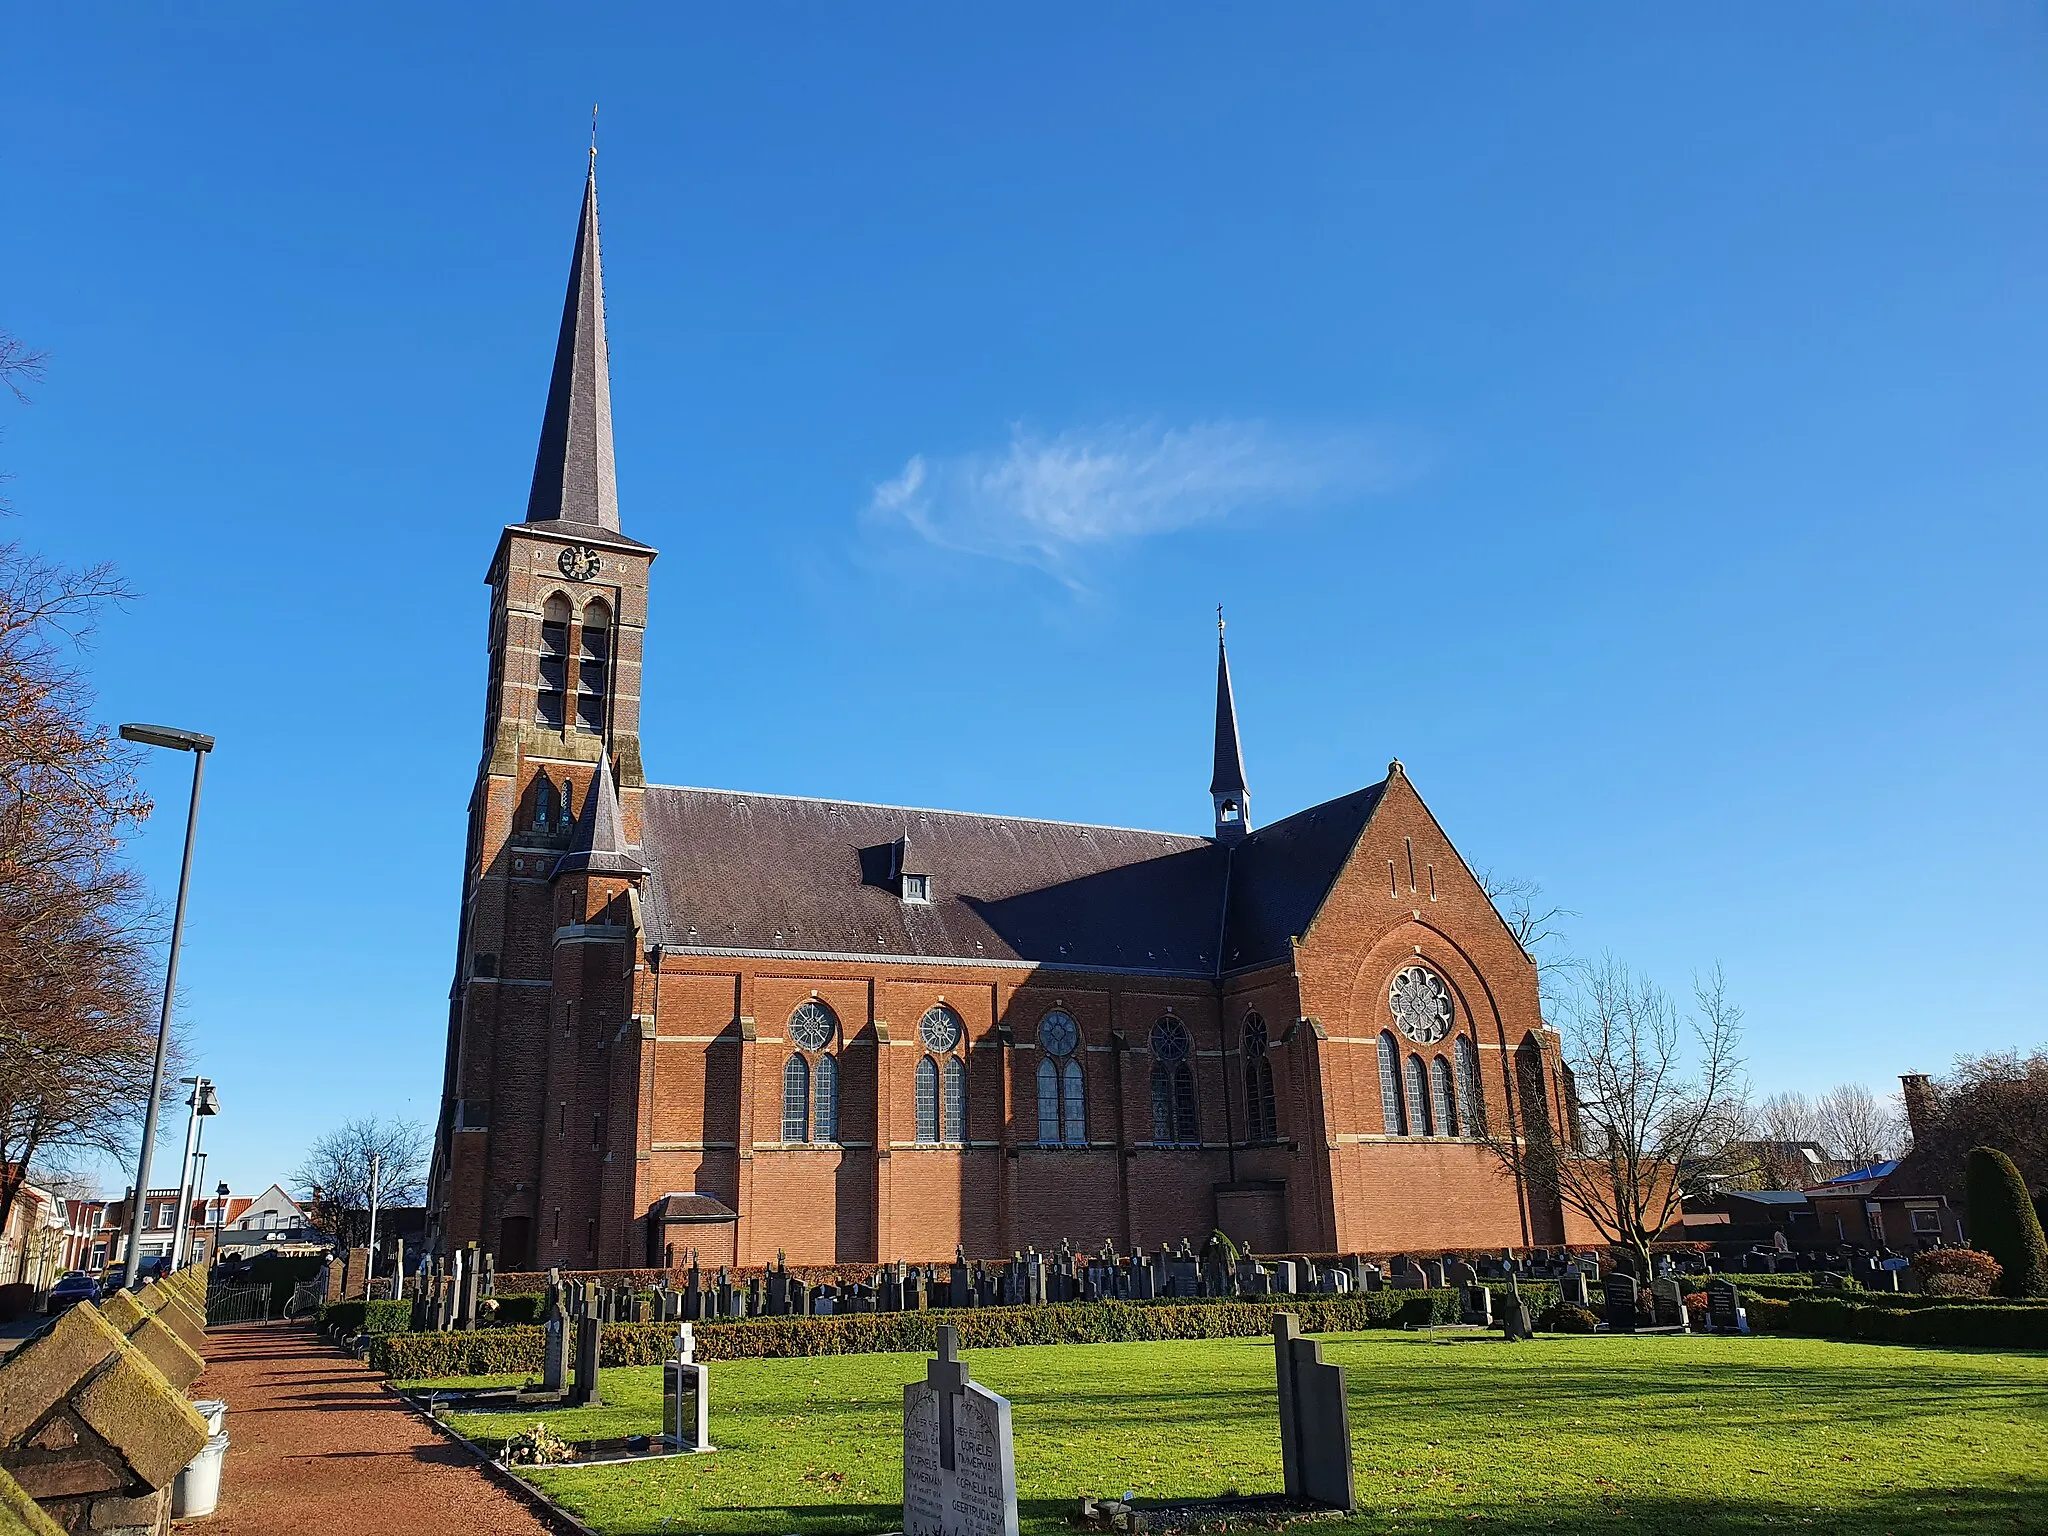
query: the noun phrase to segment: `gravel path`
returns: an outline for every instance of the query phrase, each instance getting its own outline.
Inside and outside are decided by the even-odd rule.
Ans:
[[[209,1367],[188,1395],[226,1400],[229,1443],[218,1514],[205,1524],[208,1536],[305,1536],[329,1532],[360,1536],[552,1536],[552,1529],[483,1471],[464,1448],[446,1439],[396,1402],[369,1369],[299,1324],[253,1324],[209,1330]]]

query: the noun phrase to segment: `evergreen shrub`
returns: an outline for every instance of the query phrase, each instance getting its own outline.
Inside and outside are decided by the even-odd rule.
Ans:
[[[1992,1147],[1977,1147],[1968,1154],[1965,1167],[1965,1191],[1972,1239],[1999,1263],[2003,1271],[1998,1287],[2000,1293],[2010,1297],[2048,1296],[2048,1241],[2019,1171],[2008,1155]]]

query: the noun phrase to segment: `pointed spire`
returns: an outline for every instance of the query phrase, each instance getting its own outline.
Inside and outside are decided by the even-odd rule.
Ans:
[[[619,533],[595,173],[594,142],[526,518],[526,522],[567,521]]]
[[[1224,622],[1220,605],[1218,609],[1218,655],[1215,741],[1211,793],[1215,812],[1216,836],[1225,839],[1241,838],[1249,829],[1249,791],[1246,783],[1224,636]]]
[[[555,864],[554,875],[575,871],[607,874],[634,875],[647,873],[646,867],[625,841],[623,816],[607,749],[601,748],[599,763],[584,797],[583,811],[576,824],[568,852]]]

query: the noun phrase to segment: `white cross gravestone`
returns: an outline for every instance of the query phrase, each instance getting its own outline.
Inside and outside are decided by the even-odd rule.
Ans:
[[[663,1413],[664,1437],[673,1450],[692,1453],[714,1450],[708,1438],[709,1367],[695,1361],[694,1326],[687,1321],[679,1325],[673,1357],[664,1363],[664,1396]]]
[[[940,1327],[938,1357],[928,1362],[926,1381],[907,1384],[904,1389],[904,1536],[1018,1536],[1019,1527],[1009,1401],[969,1379],[967,1368],[958,1358],[957,1331],[951,1326]]]

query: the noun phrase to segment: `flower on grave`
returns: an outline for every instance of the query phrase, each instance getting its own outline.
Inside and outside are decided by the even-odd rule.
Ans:
[[[574,1456],[573,1448],[552,1432],[544,1422],[537,1422],[531,1431],[514,1435],[506,1442],[504,1461],[506,1465],[546,1466],[569,1460]]]

